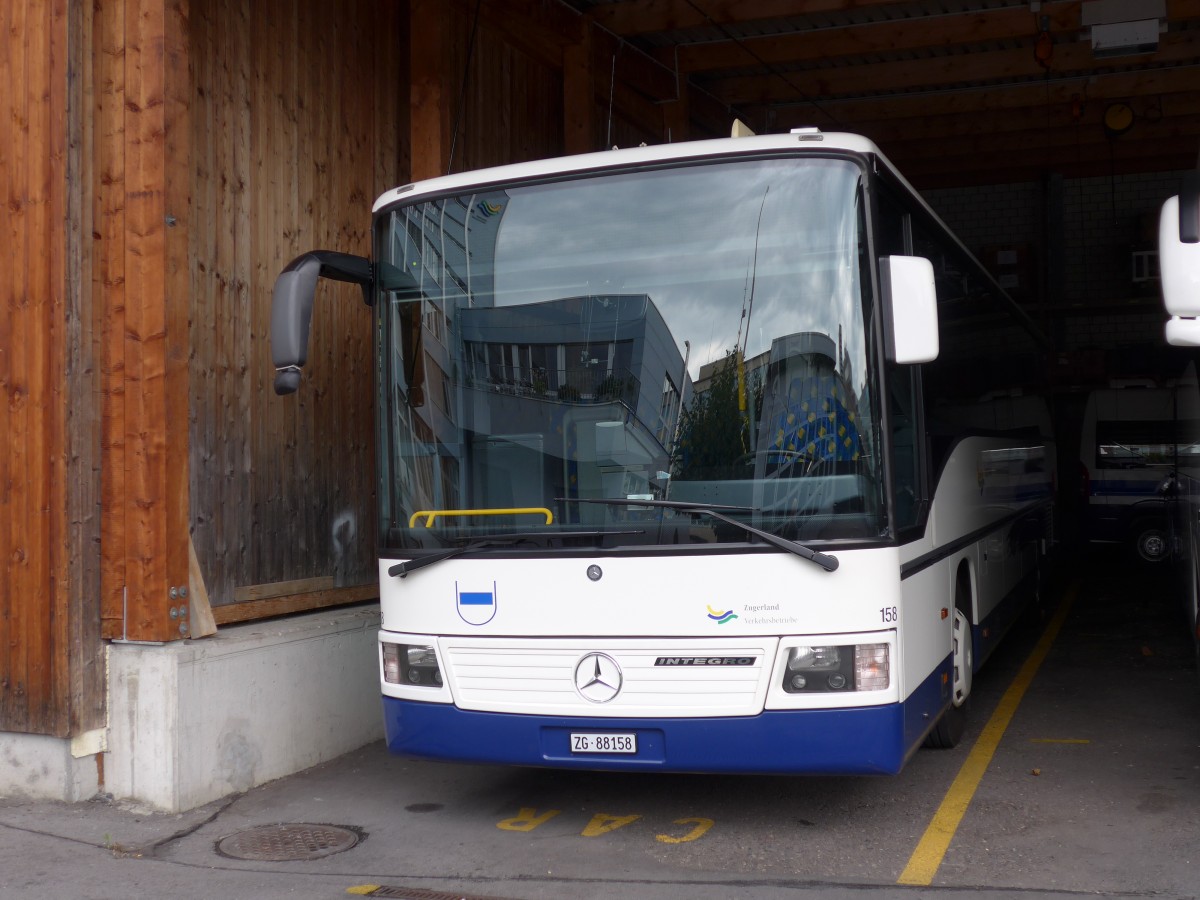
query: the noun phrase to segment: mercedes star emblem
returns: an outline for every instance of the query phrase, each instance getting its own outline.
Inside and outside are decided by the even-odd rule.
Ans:
[[[623,676],[619,664],[611,657],[601,652],[593,652],[584,656],[577,665],[574,676],[575,686],[580,695],[590,702],[599,703],[608,702],[615,698],[621,689]]]

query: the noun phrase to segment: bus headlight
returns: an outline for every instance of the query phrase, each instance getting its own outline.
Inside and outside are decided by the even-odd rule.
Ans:
[[[856,645],[806,645],[787,648],[787,660],[782,686],[787,693],[811,693],[884,690],[890,686],[890,646],[885,643]]]
[[[434,647],[427,645],[411,645],[388,643],[382,643],[381,648],[383,664],[384,680],[389,683],[437,687],[442,686],[442,676]]]
[[[839,667],[842,648],[837,646],[802,646],[789,649],[788,669],[792,671],[818,670],[833,669]]]

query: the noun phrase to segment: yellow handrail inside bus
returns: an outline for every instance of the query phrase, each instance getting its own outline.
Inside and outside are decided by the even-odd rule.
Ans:
[[[425,528],[431,528],[436,518],[443,516],[481,516],[502,515],[539,514],[545,516],[545,525],[553,524],[553,514],[548,508],[539,508],[527,507],[525,508],[464,509],[460,510],[421,510],[413,513],[409,521],[409,527],[414,528],[419,519],[425,518]]]

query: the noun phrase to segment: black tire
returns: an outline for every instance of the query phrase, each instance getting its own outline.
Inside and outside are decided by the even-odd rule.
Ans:
[[[970,587],[961,573],[956,591],[954,620],[952,626],[953,657],[952,680],[952,698],[950,706],[946,708],[924,742],[925,746],[934,749],[949,749],[958,745],[964,735],[970,704],[970,695],[973,677],[973,635],[970,619]]]
[[[924,746],[933,749],[952,749],[960,743],[965,730],[969,704],[961,707],[951,706],[945,710],[935,726],[929,733],[925,739]]]
[[[1136,558],[1145,563],[1155,565],[1166,561],[1171,557],[1169,539],[1166,527],[1161,521],[1153,519],[1143,519],[1135,522],[1130,532],[1130,546]]]

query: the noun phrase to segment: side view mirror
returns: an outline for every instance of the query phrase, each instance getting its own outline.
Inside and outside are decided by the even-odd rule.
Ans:
[[[1200,172],[1187,174],[1180,194],[1169,198],[1163,205],[1159,225],[1159,258],[1164,305],[1171,318],[1166,325],[1166,343],[1176,346],[1200,346]]]
[[[365,302],[370,305],[372,277],[370,261],[363,257],[331,251],[312,251],[295,258],[277,277],[273,293],[271,320],[271,347],[273,363],[276,369],[275,392],[279,395],[294,393],[299,386],[301,370],[307,359],[307,350],[317,278],[322,277],[360,284]]]
[[[940,353],[935,279],[931,262],[923,257],[891,256],[880,258],[880,275],[885,330],[885,355],[888,360],[902,365],[934,361]]]

